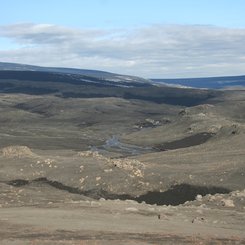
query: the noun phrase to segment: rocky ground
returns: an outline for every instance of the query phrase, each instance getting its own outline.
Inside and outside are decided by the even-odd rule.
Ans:
[[[0,100],[0,233],[1,244],[245,244],[245,177],[245,152],[244,148],[245,138],[245,98],[244,91],[228,91],[202,104],[189,107],[157,103],[141,100],[128,100],[120,98],[61,98],[51,95],[0,94]]]

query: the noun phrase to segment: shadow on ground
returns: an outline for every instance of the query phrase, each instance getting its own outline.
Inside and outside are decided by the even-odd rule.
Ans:
[[[191,201],[195,200],[196,196],[199,194],[203,196],[210,194],[223,193],[221,194],[229,193],[230,190],[222,187],[210,186],[211,187],[203,186],[198,186],[186,184],[182,184],[173,186],[168,190],[164,192],[157,192],[159,191],[152,192],[148,192],[145,194],[135,197],[127,194],[121,195],[114,194],[101,189],[95,189],[86,191],[82,191],[78,188],[73,187],[65,185],[57,181],[48,180],[48,179],[44,177],[42,178],[35,179],[31,181],[20,179],[12,180],[4,183],[13,186],[18,187],[28,185],[32,183],[39,183],[40,187],[44,184],[51,186],[57,189],[66,191],[70,193],[81,195],[95,199],[105,198],[106,199],[113,200],[117,199],[124,200],[133,200],[139,202],[144,202],[148,204],[167,205],[177,205],[185,203],[187,201]]]

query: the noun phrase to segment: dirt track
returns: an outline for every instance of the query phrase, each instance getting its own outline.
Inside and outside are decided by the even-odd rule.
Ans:
[[[0,236],[3,244],[183,244],[187,243],[198,244],[207,244],[212,241],[212,244],[239,244],[245,241],[245,236],[241,225],[244,225],[244,214],[218,210],[209,210],[204,208],[188,207],[161,207],[138,204],[134,202],[110,201],[90,202],[85,202],[61,205],[66,207],[57,207],[57,204],[50,204],[44,207],[0,208]],[[239,214],[243,216],[238,218]]]

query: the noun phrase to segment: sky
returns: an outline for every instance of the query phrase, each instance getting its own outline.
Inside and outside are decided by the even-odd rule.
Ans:
[[[0,62],[10,62],[46,66],[102,70],[112,72],[140,76],[147,78],[207,77],[214,76],[241,75],[245,74],[245,0],[239,0],[7,0],[0,0],[1,7],[0,26]]]

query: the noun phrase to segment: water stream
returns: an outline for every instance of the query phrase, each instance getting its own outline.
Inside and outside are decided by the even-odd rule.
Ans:
[[[91,147],[91,150],[102,152],[104,151],[111,152],[121,153],[121,154],[130,156],[142,154],[147,153],[153,152],[157,151],[150,147],[144,147],[128,144],[120,142],[117,136],[113,135],[112,137],[107,140],[106,141],[104,145],[97,147]]]

